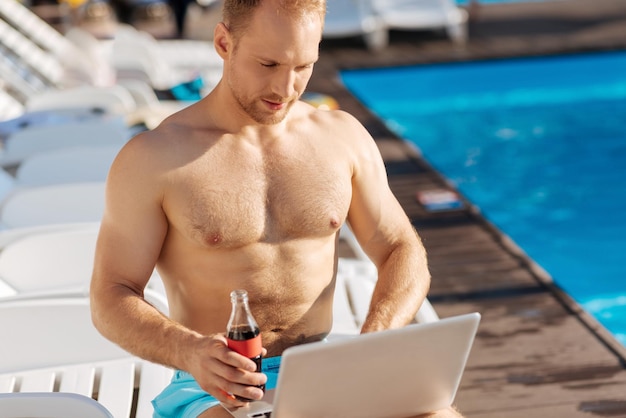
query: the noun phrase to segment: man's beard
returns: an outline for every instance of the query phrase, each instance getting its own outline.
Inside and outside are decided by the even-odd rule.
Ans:
[[[282,109],[273,112],[268,109],[263,109],[261,103],[263,99],[256,99],[248,100],[243,98],[231,85],[231,90],[235,99],[240,106],[249,117],[259,124],[268,125],[278,124],[284,120],[292,106],[297,100],[297,98],[292,97],[285,101],[282,99],[275,96],[264,99],[276,103],[285,103],[285,105]]]

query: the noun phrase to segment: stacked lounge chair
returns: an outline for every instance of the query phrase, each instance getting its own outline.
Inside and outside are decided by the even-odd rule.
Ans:
[[[376,11],[388,29],[411,30],[438,30],[443,29],[452,41],[458,43],[466,42],[468,35],[467,25],[468,21],[468,12],[463,8],[457,6],[455,0],[372,0]]]
[[[327,12],[323,36],[326,39],[353,37],[361,37],[368,49],[375,51],[382,49],[387,46],[389,38],[388,34],[389,30],[444,30],[453,42],[462,44],[467,40],[468,34],[467,26],[468,20],[468,12],[463,8],[457,6],[454,0],[327,0]]]

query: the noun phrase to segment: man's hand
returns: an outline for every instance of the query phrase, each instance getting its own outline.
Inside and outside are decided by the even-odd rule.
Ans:
[[[235,395],[244,398],[255,400],[260,400],[263,396],[263,391],[257,387],[266,383],[267,377],[262,373],[256,372],[256,364],[251,360],[228,348],[225,334],[215,334],[201,339],[193,353],[194,358],[189,365],[189,371],[196,380],[201,388],[221,402],[234,407],[244,406],[246,403],[235,398]],[[264,348],[263,355],[267,352]]]

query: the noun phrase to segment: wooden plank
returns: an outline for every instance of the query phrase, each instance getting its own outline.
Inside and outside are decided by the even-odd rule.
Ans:
[[[581,416],[579,410],[583,402],[616,400],[624,398],[626,383],[626,372],[618,358],[592,334],[549,293],[486,300],[458,301],[454,303],[435,303],[435,307],[442,317],[473,311],[481,312],[483,317],[456,400],[461,411],[469,417],[518,416],[508,414],[514,411],[527,411],[527,416],[540,417],[552,417],[542,414],[557,407],[563,414],[554,416]]]
[[[589,418],[591,416],[622,417],[626,416],[626,408],[623,401],[603,401],[595,402],[581,403],[581,410],[573,410],[571,405],[560,405],[551,403],[547,405],[538,404],[529,404],[523,408],[516,409],[506,408],[495,410],[461,411],[466,418],[500,418],[504,417],[509,418],[548,417]]]

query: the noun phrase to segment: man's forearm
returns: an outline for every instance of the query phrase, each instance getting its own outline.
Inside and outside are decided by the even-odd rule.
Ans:
[[[147,302],[143,297],[132,290],[123,286],[117,286],[105,292],[92,292],[91,300],[92,310],[92,319],[97,329],[107,338],[132,354],[150,361],[179,369],[186,369],[185,360],[188,356],[182,355],[185,351],[180,346],[191,345],[193,341],[203,336],[184,327],[168,318]]]
[[[430,274],[428,269],[426,256],[424,248],[420,245],[408,245],[397,247],[379,268],[379,278],[373,294],[368,315],[362,327],[361,333],[370,332],[399,327],[406,325],[414,318],[418,310],[428,293],[430,282]]]

